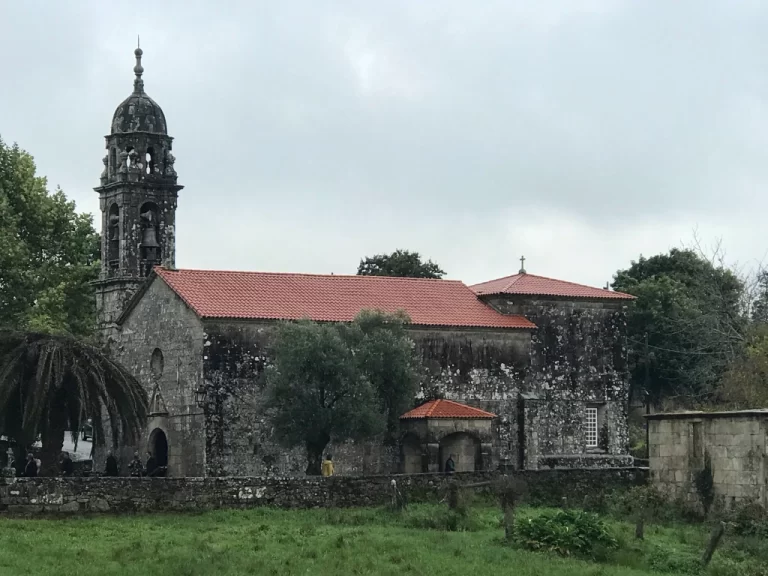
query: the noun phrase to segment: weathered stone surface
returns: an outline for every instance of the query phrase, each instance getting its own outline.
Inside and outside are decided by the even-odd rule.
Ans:
[[[132,296],[137,292],[154,265],[160,263],[173,267],[175,259],[175,216],[178,192],[184,187],[178,184],[172,151],[172,138],[167,135],[165,116],[161,108],[144,93],[143,84],[139,79],[132,94],[118,106],[113,118],[110,135],[105,137],[107,151],[99,186],[95,190],[99,193],[102,218],[101,270],[96,292],[100,326],[105,340],[113,336],[114,324]],[[151,228],[157,249],[149,250],[144,233]]]
[[[59,507],[59,511],[62,513],[66,513],[79,512],[80,508],[80,503],[76,500],[72,500],[64,504]]]
[[[106,512],[110,510],[110,506],[107,500],[103,498],[94,498],[89,505],[89,509],[96,512]]]
[[[757,501],[768,507],[768,411],[745,411],[712,413],[696,412],[649,415],[650,458],[649,463],[653,483],[669,496],[680,497],[696,505],[699,500],[694,481],[697,473],[704,469],[706,458],[710,460],[716,497],[719,503],[728,508],[744,500]]]
[[[578,343],[560,342],[553,353],[540,343],[543,337],[515,331],[414,329],[409,332],[421,354],[426,373],[421,394],[445,396],[496,413],[486,466],[512,468],[607,466],[627,466],[626,385],[622,372],[624,349],[615,343],[622,333],[624,311],[613,306],[578,308],[568,305],[531,303],[526,311],[540,322],[548,313],[556,318],[551,323]],[[165,430],[169,440],[169,472],[174,475],[302,475],[306,464],[302,449],[287,451],[276,442],[263,410],[263,371],[270,361],[270,347],[275,328],[274,323],[199,320],[160,279],[153,281],[141,301],[124,322],[116,357],[140,376],[150,394],[159,389],[172,418],[150,424]],[[344,474],[392,473],[401,470],[400,448],[373,441],[329,446],[338,470]],[[586,449],[584,433],[585,408],[598,405],[600,424],[607,429],[607,446]],[[154,348],[161,350],[167,364],[176,368],[158,378],[150,374],[150,357]],[[202,409],[194,404],[194,392],[203,383],[208,394]],[[166,326],[156,322],[160,317],[170,319]],[[553,364],[551,354],[563,358]]]
[[[285,508],[348,507],[385,505],[391,497],[391,480],[395,480],[413,502],[442,495],[447,482],[455,480],[466,484],[495,478],[499,473],[475,472],[448,476],[432,474],[382,476],[359,476],[320,478],[233,477],[183,478],[72,478],[0,479],[0,514],[13,515],[182,511],[269,506]],[[515,474],[528,484],[526,498],[539,504],[560,506],[564,498],[577,505],[586,498],[646,483],[648,470],[636,468],[616,468],[611,469],[590,469],[526,471]],[[32,502],[29,496],[31,486],[35,487],[46,505]],[[3,488],[14,487],[18,496],[11,498]]]

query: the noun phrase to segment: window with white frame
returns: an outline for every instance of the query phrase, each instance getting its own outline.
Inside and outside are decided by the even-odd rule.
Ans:
[[[590,448],[594,448],[598,446],[598,409],[595,407],[588,407],[586,410],[585,429],[586,443],[586,447]]]

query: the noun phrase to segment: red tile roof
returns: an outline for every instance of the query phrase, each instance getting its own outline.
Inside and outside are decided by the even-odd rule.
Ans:
[[[626,300],[635,299],[632,295],[549,278],[526,273],[510,276],[474,285],[470,287],[478,296],[496,294],[529,295],[552,296],[583,299],[618,300]]]
[[[458,281],[367,276],[349,276],[197,270],[172,270],[156,267],[155,271],[200,317],[287,320],[307,318],[317,321],[351,322],[362,309],[375,309],[391,313],[403,310],[408,313],[414,325],[499,328],[508,329],[534,329],[535,325],[522,316],[500,314],[482,302],[466,285]]]
[[[443,399],[437,399],[425,403],[399,417],[402,419],[441,418],[464,418],[491,419],[496,417],[495,414],[454,401]]]

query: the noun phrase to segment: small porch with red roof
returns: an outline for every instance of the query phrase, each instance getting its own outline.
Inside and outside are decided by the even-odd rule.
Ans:
[[[492,469],[493,423],[497,416],[482,409],[451,400],[437,399],[426,402],[400,416],[401,432],[401,471],[407,474],[412,473],[443,472],[445,464],[449,456],[453,458],[456,472],[487,470]]]

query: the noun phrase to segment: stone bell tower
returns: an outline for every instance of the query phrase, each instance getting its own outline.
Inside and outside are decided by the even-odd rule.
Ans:
[[[136,59],[133,93],[117,107],[112,120],[111,133],[106,138],[107,155],[103,159],[104,169],[101,175],[101,185],[94,189],[99,193],[102,219],[101,267],[100,278],[96,286],[99,323],[102,333],[106,337],[130,298],[140,287],[155,265],[161,265],[172,268],[175,264],[175,216],[178,193],[183,187],[177,183],[171,137],[167,133],[167,127],[163,110],[144,91],[142,53],[140,46],[134,52]]]

